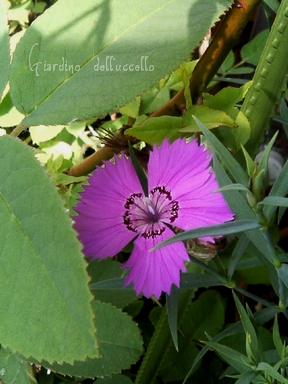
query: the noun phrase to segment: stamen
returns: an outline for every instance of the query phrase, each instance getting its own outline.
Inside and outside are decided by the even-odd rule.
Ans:
[[[125,211],[123,217],[123,223],[126,225],[127,229],[138,233],[145,238],[156,237],[161,235],[165,231],[166,227],[165,223],[168,224],[173,223],[178,217],[179,204],[176,200],[172,200],[172,196],[171,191],[167,190],[164,186],[159,186],[151,189],[149,197],[145,197],[142,193],[136,193],[131,195],[126,201],[124,205]]]

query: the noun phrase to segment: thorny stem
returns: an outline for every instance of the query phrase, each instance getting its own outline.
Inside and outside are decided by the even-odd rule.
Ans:
[[[194,70],[190,78],[190,86],[191,98],[195,101],[201,94],[207,86],[231,50],[234,46],[251,16],[254,13],[262,0],[237,0],[224,17],[218,28],[214,37],[211,43],[205,52],[201,57]],[[105,159],[112,157],[114,151],[110,148],[106,146],[99,151],[98,155],[94,154],[84,160],[85,166],[79,165],[71,168],[69,174],[76,176],[80,176],[90,172]],[[156,117],[166,115],[179,115],[182,108],[185,104],[185,98],[184,94],[185,88],[183,88],[167,103],[153,113],[148,117]]]
[[[243,30],[250,18],[261,2],[261,0],[240,0],[235,3],[223,19],[216,32],[212,41],[207,49],[198,62],[190,78],[190,89],[192,101],[198,98],[207,86],[231,50],[235,45]],[[185,105],[184,88],[183,88],[165,105],[153,113],[150,117],[153,117],[165,115],[177,115],[182,106]]]

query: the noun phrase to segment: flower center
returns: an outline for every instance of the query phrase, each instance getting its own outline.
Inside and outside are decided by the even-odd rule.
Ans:
[[[142,193],[136,193],[131,195],[126,201],[124,207],[126,210],[123,216],[123,222],[129,230],[140,233],[140,235],[146,238],[159,236],[165,231],[166,227],[164,223],[168,224],[173,223],[178,216],[179,205],[177,201],[172,199],[171,192],[167,190],[164,186],[159,186],[150,191],[149,197],[145,197]]]

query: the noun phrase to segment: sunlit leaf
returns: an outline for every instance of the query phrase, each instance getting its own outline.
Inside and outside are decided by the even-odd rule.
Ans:
[[[9,68],[10,60],[10,53],[9,40],[7,20],[5,2],[0,0],[0,100],[8,79]]]
[[[182,118],[173,116],[161,116],[159,117],[153,117],[148,119],[143,123],[137,126],[130,128],[125,131],[125,134],[130,135],[144,141],[149,144],[153,145],[154,144],[160,145],[165,138],[169,138],[171,142],[180,137],[185,137],[185,133],[180,133],[180,129],[183,125]]]
[[[195,116],[209,129],[217,127],[221,125],[227,126],[231,128],[236,128],[237,126],[236,122],[226,113],[220,110],[213,109],[206,106],[194,105],[188,109],[183,117],[183,128],[180,129],[180,132],[192,132],[192,133],[201,131],[193,116]]]
[[[11,68],[11,96],[17,108],[28,117],[23,120],[23,125],[54,124],[64,124],[76,119],[80,120],[106,114],[122,106],[152,86],[186,59],[212,26],[231,4],[232,0],[219,0],[215,2],[210,0],[158,1],[150,0],[140,3],[130,0],[123,2],[118,1],[86,0],[80,3],[73,0],[59,0],[34,21],[16,47]],[[50,22],[57,19],[57,23]]]

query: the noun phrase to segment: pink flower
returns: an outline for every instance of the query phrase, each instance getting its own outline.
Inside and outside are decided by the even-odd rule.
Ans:
[[[90,185],[85,186],[80,202],[75,209],[79,215],[74,217],[76,230],[83,245],[83,252],[88,257],[99,258],[112,257],[122,250],[128,243],[134,239],[134,245],[133,250],[127,262],[122,267],[131,269],[125,281],[125,286],[133,282],[135,290],[138,296],[141,292],[147,297],[153,295],[158,299],[163,291],[169,294],[173,283],[179,287],[180,283],[180,271],[186,271],[184,261],[190,261],[183,242],[177,242],[156,250],[150,251],[154,246],[173,235],[172,225],[185,230],[222,223],[233,219],[233,215],[221,193],[214,192],[219,186],[209,164],[212,156],[194,141],[188,143],[183,139],[179,139],[171,144],[166,139],[159,148],[155,145],[150,155],[148,166],[148,186],[149,196],[145,196],[139,180],[130,158],[122,154],[121,158],[115,155],[115,163],[107,161],[104,167],[99,167],[89,179]],[[204,238],[213,242],[213,238]]]

